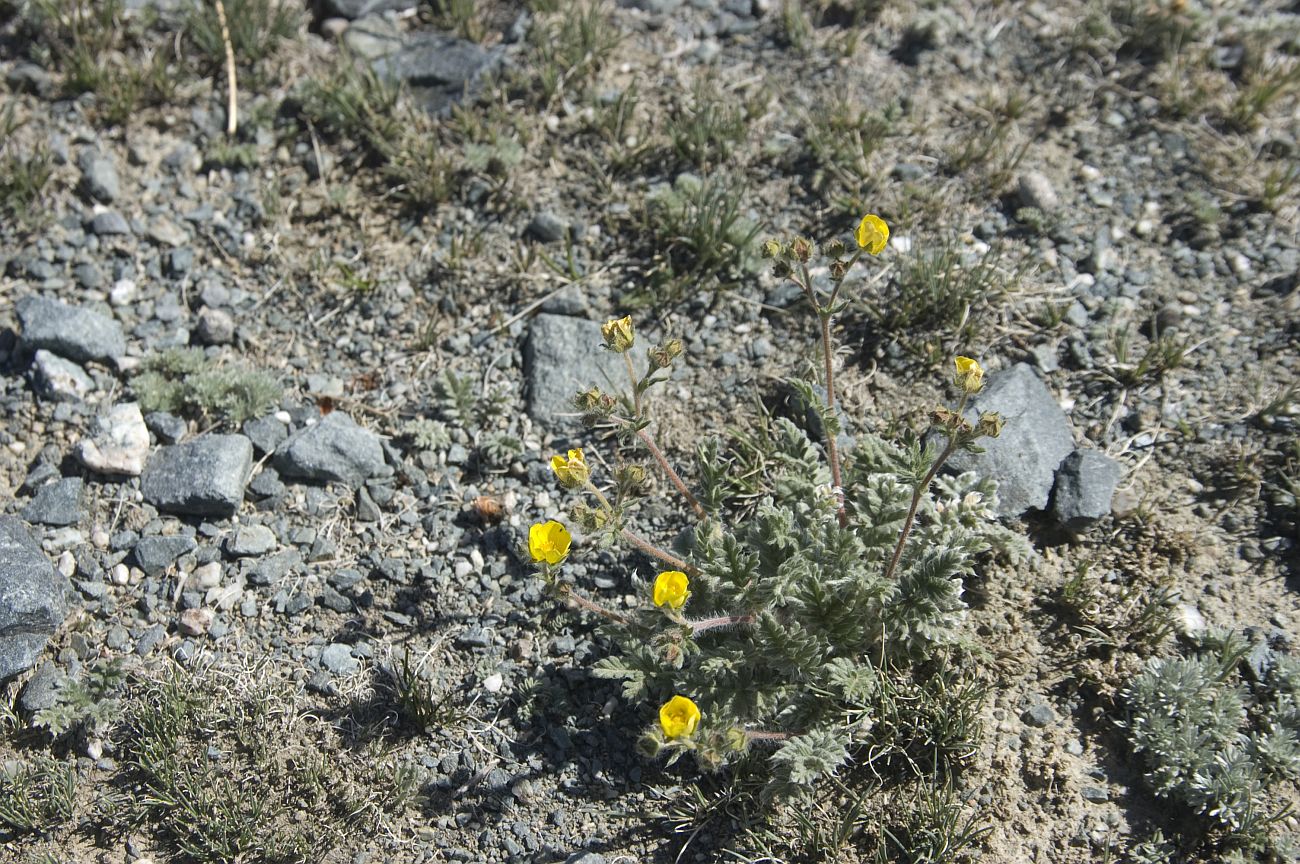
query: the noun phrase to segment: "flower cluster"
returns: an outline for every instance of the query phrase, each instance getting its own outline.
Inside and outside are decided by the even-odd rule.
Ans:
[[[718,768],[753,746],[772,747],[770,794],[801,788],[834,771],[860,746],[897,746],[869,740],[883,678],[900,676],[894,686],[915,687],[946,664],[926,664],[936,651],[956,651],[965,610],[961,580],[973,571],[975,555],[995,547],[1011,555],[1018,547],[987,521],[996,501],[993,487],[971,475],[940,479],[938,471],[951,454],[1001,430],[1001,417],[987,412],[975,423],[964,418],[966,404],[984,385],[984,370],[976,359],[960,355],[952,360],[959,404],[933,411],[943,448],[897,447],[861,432],[842,453],[835,402],[833,318],[848,306],[840,295],[850,271],[888,248],[889,225],[873,213],[861,218],[850,242],[770,241],[763,247],[777,274],[799,285],[819,319],[824,380],[804,388],[822,423],[820,447],[788,418],[773,419],[761,497],[745,520],[731,525],[724,507],[737,487],[718,443],[705,441],[698,450],[694,492],[657,446],[643,397],[683,352],[674,338],[646,349],[640,374],[631,355],[638,337],[630,317],[611,319],[600,328],[603,347],[622,356],[630,389],[623,393],[592,388],[577,395],[576,403],[587,418],[614,428],[629,447],[639,448],[698,519],[697,527],[666,548],[634,531],[630,521],[638,500],[655,491],[641,464],[621,464],[602,476],[576,447],[549,459],[559,485],[578,494],[569,515],[596,544],[626,543],[657,564],[657,574],[631,610],[609,608],[563,578],[572,537],[553,520],[531,526],[528,550],[548,587],[567,604],[608,621],[624,653],[597,661],[595,674],[621,680],[626,698],[659,703],[658,720],[640,739],[646,753],[693,754],[704,769]],[[813,281],[810,263],[817,254],[827,259],[831,283]],[[905,721],[878,733],[909,736]]]

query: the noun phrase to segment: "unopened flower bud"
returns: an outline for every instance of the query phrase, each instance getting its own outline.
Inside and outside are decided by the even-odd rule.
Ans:
[[[773,274],[778,278],[786,278],[790,276],[792,272],[792,268],[788,262],[783,260],[777,260],[773,266]]]
[[[675,358],[681,355],[683,348],[680,339],[668,339],[663,345],[656,346],[648,352],[653,364],[659,368],[666,368],[670,366]]]
[[[848,273],[848,267],[846,262],[837,258],[830,265],[829,270],[831,279],[836,282],[842,281]]]
[[[616,469],[614,473],[616,483],[625,493],[636,494],[644,491],[647,478],[647,473],[644,467],[638,464],[629,464]]]
[[[764,259],[770,259],[780,257],[783,251],[783,247],[781,243],[774,239],[768,239],[762,245],[761,250],[761,254]]]
[[[731,727],[726,731],[725,736],[726,746],[731,750],[737,752],[742,752],[749,746],[749,737],[744,730],[738,727]]]
[[[806,263],[811,259],[814,249],[813,243],[809,240],[805,238],[800,237],[794,239],[790,245],[790,253],[792,257],[802,263]]]
[[[823,254],[833,258],[838,258],[844,254],[846,250],[845,244],[840,239],[833,239],[823,244],[822,248]]]

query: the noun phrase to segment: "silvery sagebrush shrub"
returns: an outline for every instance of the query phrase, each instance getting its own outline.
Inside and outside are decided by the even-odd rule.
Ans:
[[[618,395],[592,388],[575,400],[588,422],[610,425],[649,454],[696,520],[669,551],[629,527],[634,506],[646,494],[646,470],[639,464],[623,464],[601,478],[579,448],[552,458],[560,485],[586,493],[571,511],[572,520],[598,541],[627,543],[663,567],[642,591],[643,605],[630,612],[614,610],[587,596],[563,573],[573,539],[567,527],[554,520],[531,526],[527,550],[547,585],[570,606],[600,616],[622,653],[597,661],[596,675],[621,680],[627,700],[660,705],[658,721],[640,737],[643,750],[675,760],[689,751],[705,771],[720,768],[752,752],[767,755],[766,797],[797,791],[834,772],[880,735],[897,734],[898,714],[876,729],[882,697],[903,692],[925,697],[925,683],[943,677],[944,656],[963,639],[963,582],[986,551],[1018,558],[1029,551],[1026,542],[994,522],[995,489],[972,474],[938,477],[939,469],[950,454],[1000,430],[1001,418],[989,412],[973,423],[962,416],[968,399],[983,383],[983,369],[973,358],[955,358],[958,407],[935,409],[936,443],[895,444],[866,433],[844,437],[836,409],[830,320],[845,307],[839,293],[852,267],[885,249],[889,227],[877,216],[866,216],[855,234],[857,249],[833,241],[820,249],[804,238],[764,244],[777,273],[800,286],[819,319],[825,376],[818,386],[799,384],[807,404],[815,405],[825,437],[820,446],[792,421],[776,418],[767,469],[769,493],[749,515],[735,516],[725,508],[732,482],[720,442],[711,439],[699,444],[694,492],[657,448],[643,402],[646,391],[666,379],[683,349],[676,339],[649,348],[645,373],[639,375],[629,352],[637,339],[631,317],[611,320],[602,329],[604,348],[623,356],[630,392]],[[808,264],[820,255],[830,273],[830,290],[816,287]]]
[[[1264,649],[1255,663],[1249,664],[1253,677],[1249,687],[1240,672],[1252,647],[1236,634],[1218,634],[1207,637],[1200,652],[1190,656],[1153,659],[1121,694],[1127,709],[1125,724],[1132,748],[1147,760],[1146,778],[1157,795],[1179,801],[1231,834],[1252,844],[1261,841],[1278,814],[1267,809],[1265,791],[1272,782],[1300,780],[1300,660]]]

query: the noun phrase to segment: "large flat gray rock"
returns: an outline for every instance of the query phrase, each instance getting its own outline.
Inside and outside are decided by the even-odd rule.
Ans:
[[[376,74],[394,83],[404,85],[418,104],[431,114],[446,114],[454,103],[476,94],[488,74],[503,62],[505,55],[499,47],[490,48],[438,31],[403,31],[392,21],[382,15],[369,15],[354,22],[344,34],[344,42],[356,55],[367,60]]]
[[[35,665],[50,638],[66,617],[65,593],[67,583],[54,569],[36,541],[21,521],[13,517],[0,517],[0,682]]]
[[[998,483],[999,516],[1017,516],[1031,509],[1045,510],[1053,488],[1056,470],[1075,447],[1069,421],[1050,391],[1029,365],[1023,363],[988,377],[984,389],[972,399],[965,416],[974,424],[982,412],[995,411],[1005,419],[1005,425],[998,439],[982,438],[976,443],[986,451],[982,454],[956,453],[949,461],[949,468],[958,471],[974,471]]]
[[[574,429],[580,426],[580,418],[573,404],[574,397],[578,392],[597,387],[612,394],[629,392],[631,388],[623,358],[603,348],[599,322],[561,315],[539,314],[532,321],[525,352],[525,371],[527,382],[527,409],[531,418],[552,430]],[[636,374],[641,375],[645,370],[645,339],[638,334],[632,353]]]
[[[80,477],[63,478],[39,488],[31,501],[22,511],[23,518],[28,522],[53,526],[63,526],[74,525],[80,520],[81,512],[80,500],[84,483]]]
[[[357,486],[366,480],[380,475],[386,467],[382,447],[378,436],[357,424],[346,414],[334,410],[320,421],[297,432],[280,444],[273,459],[273,465],[283,477],[303,479],[316,482],[339,482]]]
[[[59,301],[32,295],[18,299],[15,305],[22,331],[22,341],[29,350],[46,349],[60,356],[81,362],[92,361],[106,362],[122,358],[126,349],[125,338],[120,324],[112,318],[84,308],[69,306]]]
[[[251,473],[253,454],[252,443],[243,435],[204,435],[177,445],[161,448],[149,459],[141,478],[141,488],[145,500],[162,511],[185,515],[226,517],[235,513],[243,499],[244,489]]]

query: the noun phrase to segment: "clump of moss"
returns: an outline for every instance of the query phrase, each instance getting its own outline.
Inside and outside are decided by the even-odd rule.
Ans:
[[[265,413],[280,400],[282,389],[274,378],[266,373],[235,365],[223,366],[212,364],[200,349],[173,348],[144,359],[140,373],[132,380],[132,386],[144,412],[164,411],[234,426]]]

